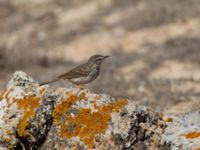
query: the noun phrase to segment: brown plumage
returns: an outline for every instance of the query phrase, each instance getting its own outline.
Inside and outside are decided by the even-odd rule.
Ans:
[[[100,67],[102,63],[105,58],[109,57],[110,56],[94,55],[89,58],[89,59],[86,63],[76,67],[73,69],[57,77],[56,79],[46,82],[39,84],[42,85],[48,84],[54,82],[55,82],[62,79],[66,79],[77,85],[79,85],[86,84],[91,82],[97,78],[100,72]]]

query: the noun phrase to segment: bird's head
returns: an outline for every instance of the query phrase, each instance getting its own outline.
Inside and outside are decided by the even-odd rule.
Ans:
[[[101,64],[105,59],[106,58],[110,57],[108,56],[98,55],[94,55],[90,57],[88,61],[89,63],[94,64],[98,66],[101,65]]]

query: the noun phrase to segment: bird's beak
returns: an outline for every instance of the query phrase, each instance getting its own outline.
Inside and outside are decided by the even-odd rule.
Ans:
[[[111,56],[104,56],[104,59],[109,57]]]

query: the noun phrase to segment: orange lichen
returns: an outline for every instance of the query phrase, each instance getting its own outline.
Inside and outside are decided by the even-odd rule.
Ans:
[[[43,89],[40,89],[39,93],[42,97],[45,93],[45,88],[41,88]]]
[[[167,122],[173,122],[173,118],[169,118],[171,117],[167,118],[164,120]]]
[[[0,90],[0,100],[4,99],[3,98],[3,92],[5,91]]]
[[[4,96],[0,95],[0,101],[4,98],[2,97]]]
[[[161,111],[159,115],[159,116],[162,121],[164,116],[164,115]]]
[[[11,130],[6,130],[6,134],[9,135],[11,134]]]
[[[70,138],[72,137],[79,136],[82,141],[91,146],[93,143],[93,141],[95,134],[103,132],[107,128],[108,124],[109,116],[108,114],[103,114],[103,112],[94,112],[92,113],[90,109],[80,109],[79,115],[75,117],[68,116],[67,119],[67,125],[66,123],[61,125],[61,136]],[[74,129],[71,128],[73,127]]]
[[[85,101],[89,99],[86,97],[86,93],[84,92],[83,92],[79,95],[79,100],[85,100]]]
[[[173,118],[169,117],[168,118],[164,118],[164,114],[161,112],[160,111],[159,117],[160,119],[166,122],[173,122]]]
[[[180,135],[183,136],[188,139],[192,139],[200,137],[200,132],[194,132],[196,131],[192,132],[186,134]]]
[[[23,109],[24,111],[23,117],[20,120],[18,126],[18,130],[17,130],[19,135],[22,136],[26,136],[28,135],[28,131],[27,133],[26,128],[28,127],[28,123],[29,119],[35,115],[36,108],[38,107],[40,102],[40,98],[39,97],[29,96],[30,97],[26,97],[23,99],[18,99],[16,102],[16,103],[18,107],[18,109]]]
[[[128,100],[124,99],[121,99],[117,100],[118,101],[112,103],[108,105],[106,105],[98,106],[94,104],[94,106],[97,110],[110,113],[112,112],[116,112],[120,111],[123,107],[122,106],[126,105],[128,102]]]
[[[3,90],[0,95],[0,99],[1,101],[4,97],[7,101],[8,99],[8,97],[9,93],[13,90],[11,89],[6,90],[8,89],[4,90]]]
[[[101,98],[101,96],[97,95],[95,96],[95,100],[100,100]]]
[[[11,91],[13,91],[13,89],[9,89],[5,92],[5,96],[4,96],[8,101],[8,97]]]
[[[86,144],[90,147],[92,147],[94,143],[95,135],[99,133],[102,133],[107,129],[110,118],[110,114],[113,112],[117,112],[121,110],[128,102],[127,100],[122,99],[115,102],[109,104],[100,106],[95,105],[95,107],[97,111],[93,112],[88,108],[83,108],[79,109],[79,111],[78,115],[74,116],[68,115],[66,118],[65,122],[61,124],[61,132],[60,130],[61,137],[68,137],[66,138],[78,137]]]
[[[9,138],[5,138],[5,141],[8,143],[12,140],[8,137]]]
[[[71,107],[78,99],[79,98],[75,95],[70,95],[67,99],[63,99],[56,107],[53,112],[54,123],[55,122],[57,124],[59,124],[60,120],[60,118],[62,118]]]

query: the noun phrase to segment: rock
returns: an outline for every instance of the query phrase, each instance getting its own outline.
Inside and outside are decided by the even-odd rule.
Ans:
[[[173,150],[180,150],[178,149],[185,150],[199,150],[200,148],[200,112],[191,112],[179,117],[174,117],[173,122],[170,122],[167,127],[163,135],[162,136],[161,144],[163,145],[167,145]]]
[[[23,72],[16,72],[11,80],[8,85],[6,90],[2,93],[2,97],[0,101],[0,138],[1,136],[0,144],[2,147],[6,147],[10,149],[20,149],[28,147],[40,147],[45,140],[48,132],[49,131],[53,121],[52,114],[55,103],[56,95],[49,93],[42,93],[44,89],[38,86],[39,84],[30,77]]]
[[[89,149],[140,149],[154,149],[159,147],[162,133],[164,132],[165,127],[165,123],[159,113],[149,108],[138,105],[133,101],[126,99],[114,98],[105,94],[95,94],[86,89],[81,89],[73,87],[67,88],[59,88],[55,89],[48,86],[48,85],[40,87],[39,84],[23,72],[16,72],[5,90],[1,95],[0,102],[0,148],[9,149],[40,149],[48,150],[53,148],[56,149],[82,149],[80,150]]]

